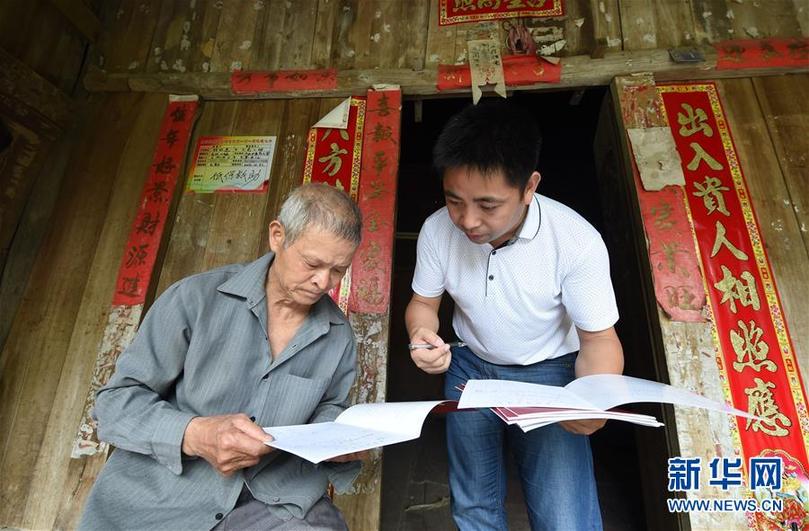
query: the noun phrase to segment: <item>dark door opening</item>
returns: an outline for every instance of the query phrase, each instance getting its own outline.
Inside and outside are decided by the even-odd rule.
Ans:
[[[424,374],[411,362],[407,348],[408,339],[404,325],[404,311],[411,295],[410,285],[415,264],[416,237],[424,220],[444,204],[440,181],[431,168],[431,149],[442,127],[451,116],[471,102],[466,98],[406,101],[403,106],[397,218],[392,295],[387,397],[389,401],[442,399],[443,377]],[[538,192],[572,207],[603,234],[607,220],[603,218],[593,152],[593,144],[601,107],[607,91],[605,86],[578,91],[566,91],[538,94],[517,93],[512,98],[535,117],[544,133],[539,169],[542,176]],[[382,530],[411,531],[455,528],[450,515],[443,417],[431,416],[426,420],[421,439],[385,448],[382,493]],[[633,429],[641,429],[625,423],[614,421],[591,437],[600,499],[605,529],[633,530],[645,528],[638,456]],[[517,531],[530,529],[516,472],[512,465],[509,474],[507,509],[510,528]],[[441,310],[441,338],[455,338],[451,325],[452,301],[445,295]],[[620,335],[620,327],[632,324],[619,322],[617,326]]]

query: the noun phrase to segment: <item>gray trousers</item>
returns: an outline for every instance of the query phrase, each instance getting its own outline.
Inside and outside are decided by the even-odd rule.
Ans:
[[[247,489],[244,489],[235,507],[213,530],[218,531],[257,531],[261,530],[290,531],[304,530],[309,531],[348,531],[347,526],[339,510],[328,497],[324,496],[310,509],[303,519],[293,518],[286,521],[272,514],[266,504],[253,498]]]

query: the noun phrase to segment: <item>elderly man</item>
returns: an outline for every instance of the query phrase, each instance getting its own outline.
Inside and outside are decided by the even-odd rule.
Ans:
[[[247,265],[231,265],[189,277],[171,286],[154,302],[131,346],[122,354],[110,382],[97,395],[96,410],[100,437],[117,447],[99,477],[88,500],[80,527],[84,529],[346,529],[340,512],[324,494],[330,479],[338,491],[350,486],[359,468],[348,456],[317,466],[263,444],[271,438],[259,427],[331,421],[344,409],[355,377],[356,347],[348,319],[326,294],[340,280],[350,264],[360,240],[361,220],[358,208],[345,193],[325,185],[304,185],[293,192],[282,206],[279,217],[269,225],[270,253]]]

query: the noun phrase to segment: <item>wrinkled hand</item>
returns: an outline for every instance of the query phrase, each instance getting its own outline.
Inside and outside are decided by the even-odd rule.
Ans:
[[[227,415],[195,418],[187,425],[183,439],[182,450],[186,455],[202,457],[224,476],[228,476],[239,470],[257,464],[262,457],[275,449],[266,445],[264,441],[271,441],[272,437],[267,434],[244,414]]]
[[[429,344],[437,347],[432,349],[416,349],[410,351],[410,355],[417,367],[430,374],[438,374],[446,372],[450,364],[451,358],[450,346],[446,344],[438,335],[431,331],[424,328],[419,328],[414,331],[413,335],[410,339],[410,344]]]
[[[363,451],[355,452],[333,457],[325,461],[331,462],[335,462],[340,463],[354,461],[363,461],[369,459],[372,453],[368,450]]]
[[[586,419],[582,420],[576,420],[560,422],[560,425],[567,431],[574,434],[589,435],[602,428],[606,423],[606,419]]]

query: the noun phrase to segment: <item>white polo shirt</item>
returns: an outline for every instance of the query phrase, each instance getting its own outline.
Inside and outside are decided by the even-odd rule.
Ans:
[[[599,331],[612,327],[619,318],[610,277],[608,253],[599,233],[575,211],[556,201],[535,193],[523,224],[513,242],[496,250],[489,244],[476,244],[452,223],[446,206],[425,220],[418,239],[417,260],[412,286],[414,292],[425,297],[437,297],[447,291],[455,301],[453,324],[456,334],[481,358],[492,363],[526,365],[561,356],[579,350],[579,342],[575,327],[588,331]]]

